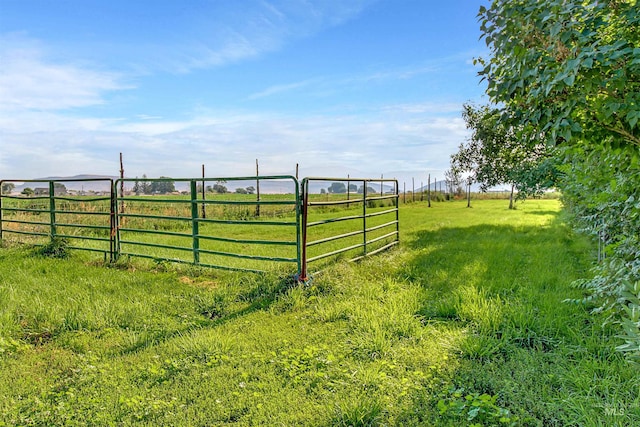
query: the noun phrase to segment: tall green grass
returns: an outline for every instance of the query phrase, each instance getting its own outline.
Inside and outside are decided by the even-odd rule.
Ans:
[[[510,212],[505,201],[475,201],[469,210],[464,202],[407,205],[401,209],[401,248],[357,263],[336,263],[304,286],[292,282],[287,274],[251,275],[213,271],[188,266],[120,264],[109,267],[88,254],[76,253],[65,259],[52,259],[22,248],[0,248],[0,425],[281,425],[342,426],[409,425],[626,426],[640,423],[639,375],[614,349],[617,339],[585,306],[562,303],[563,299],[580,297],[570,282],[588,274],[594,254],[588,241],[573,234],[562,222],[556,200],[533,200]]]

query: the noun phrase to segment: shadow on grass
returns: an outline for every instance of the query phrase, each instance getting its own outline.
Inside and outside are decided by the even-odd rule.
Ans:
[[[400,272],[402,276],[420,285],[426,292],[419,314],[426,320],[455,320],[469,323],[481,332],[500,337],[511,331],[521,329],[540,336],[568,333],[567,329],[558,323],[557,317],[575,312],[575,307],[568,308],[562,301],[578,293],[569,287],[571,282],[587,273],[589,265],[584,256],[585,246],[581,239],[573,239],[569,230],[556,217],[550,226],[475,225],[468,227],[457,227],[418,231],[407,244],[415,255]],[[530,343],[529,336],[512,338],[517,342]]]
[[[546,216],[554,216],[558,215],[559,211],[549,210],[535,210],[533,211],[525,211],[524,214],[527,215]]]
[[[405,244],[417,255],[407,263],[401,274],[419,282],[425,287],[435,291],[450,292],[462,284],[481,282],[483,287],[490,287],[495,280],[501,281],[529,273],[532,268],[546,266],[537,264],[548,262],[546,258],[542,259],[536,251],[567,251],[562,233],[546,227],[498,225],[477,225],[468,227],[443,228],[432,231],[419,231],[413,234],[412,238],[405,240]]]
[[[135,340],[129,345],[119,351],[120,355],[136,352],[172,339],[194,330],[205,328],[215,328],[254,312],[268,309],[280,296],[297,283],[292,277],[277,277],[269,275],[248,275],[237,277],[229,287],[233,289],[238,286],[239,291],[228,295],[218,290],[196,295],[193,300],[195,310],[201,315],[200,320],[185,327],[168,331],[164,330],[141,334],[139,339]],[[233,305],[241,305],[239,309],[229,309]]]
[[[256,282],[254,286],[247,287],[234,296],[235,301],[247,304],[247,306],[237,310],[226,313],[216,319],[212,324],[217,326],[251,313],[269,308],[278,298],[297,283],[293,277],[286,277],[272,278],[263,276],[259,276],[256,280],[250,280]]]
[[[590,343],[584,320],[589,317],[585,307],[563,303],[563,299],[575,297],[578,291],[570,287],[571,282],[583,276],[589,267],[585,240],[574,236],[561,224],[556,212],[538,212],[531,214],[555,216],[550,226],[479,225],[418,231],[405,241],[415,255],[400,272],[402,277],[416,283],[424,290],[423,299],[417,313],[426,325],[444,325],[464,329],[464,338],[455,344],[454,353],[459,362],[450,373],[450,385],[457,390],[464,390],[459,398],[444,390],[416,394],[415,406],[406,415],[405,423],[435,423],[434,419],[422,419],[420,413],[437,413],[438,402],[444,400],[457,408],[465,404],[465,398],[477,393],[500,397],[493,409],[497,415],[501,406],[517,414],[523,422],[525,414],[529,421],[518,425],[553,425],[554,420],[569,421],[570,415],[555,397],[554,385],[539,378],[560,378],[572,369],[566,359],[569,349],[583,348],[587,358],[590,351],[603,346],[602,342]],[[460,420],[452,413],[445,413],[443,418],[453,423]],[[616,358],[611,347],[611,358]]]

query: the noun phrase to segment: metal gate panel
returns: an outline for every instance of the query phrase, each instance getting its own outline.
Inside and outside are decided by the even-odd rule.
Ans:
[[[352,262],[377,253],[399,244],[398,182],[394,179],[340,178],[312,177],[303,179],[301,183],[302,189],[302,255],[300,277],[304,281],[309,274],[309,265],[313,263],[322,267],[318,261],[344,257]]]
[[[258,272],[277,269],[277,265],[295,265],[296,271],[300,270],[300,235],[299,184],[294,176],[259,176],[255,177],[245,177],[129,179],[119,179],[114,184],[117,202],[116,252],[118,257],[127,256],[169,261],[232,270]],[[253,183],[257,186],[277,182],[279,187],[287,187],[292,192],[285,194],[244,194],[207,192],[208,183]],[[165,195],[136,195],[129,191],[122,194],[122,186],[137,183],[154,184],[168,181],[188,187],[179,194]]]

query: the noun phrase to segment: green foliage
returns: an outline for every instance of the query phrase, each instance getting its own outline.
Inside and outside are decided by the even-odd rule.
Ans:
[[[328,188],[328,192],[331,193],[339,194],[343,193],[347,193],[347,189],[344,183],[340,182],[333,182]]]
[[[527,140],[522,138],[517,124],[506,121],[499,109],[485,105],[477,107],[470,104],[464,104],[463,117],[472,134],[467,143],[460,145],[458,152],[451,156],[452,172],[457,175],[464,172],[475,182],[481,183],[481,191],[500,184],[510,184],[517,189],[519,199],[541,194],[545,190],[555,185],[555,165],[551,160],[552,151],[537,138]]]
[[[365,396],[359,396],[355,402],[348,406],[342,404],[336,411],[336,415],[332,421],[332,425],[338,427],[373,427],[383,425],[382,418],[384,407],[377,401]]]
[[[228,190],[226,186],[221,182],[218,182],[211,187],[211,191],[219,194],[223,194],[228,192]]]
[[[623,313],[622,319],[620,323],[622,327],[622,333],[620,337],[625,342],[616,349],[627,355],[630,360],[640,368],[640,280],[633,285],[627,282],[625,290],[622,294],[622,298],[624,298]]]
[[[171,193],[176,191],[174,181],[171,181],[169,177],[160,176],[160,179],[164,179],[166,181],[154,181],[150,183],[149,191],[153,194],[157,193],[162,194],[166,194]]]
[[[143,173],[141,181],[136,177],[132,190],[136,195],[143,194],[150,194],[152,193],[151,188],[151,184],[148,180],[147,175]]]
[[[553,154],[563,175],[559,186],[572,221],[578,228],[595,237],[599,245],[599,264],[594,269],[596,277],[576,283],[586,294],[581,300],[595,305],[595,312],[607,311],[608,319],[620,323],[626,345],[618,346],[632,361],[640,357],[640,351],[631,343],[640,342],[640,329],[633,319],[637,304],[628,298],[627,290],[640,280],[640,193],[640,30],[640,17],[637,0],[609,0],[586,3],[580,0],[494,0],[489,8],[481,7],[479,15],[483,35],[490,50],[490,58],[477,60],[483,67],[479,74],[487,81],[487,93],[494,104],[501,106],[499,122],[517,124],[517,134],[526,149],[526,141],[542,138],[549,146],[559,147]]]
[[[556,0],[494,0],[489,8],[481,7],[479,15],[483,36],[491,52],[490,59],[478,60],[483,67],[480,74],[488,83],[487,93],[495,104],[504,103],[508,111],[521,123],[529,125],[529,134],[547,133],[551,142],[568,142],[575,145],[576,136],[599,143],[606,142],[616,145],[640,145],[640,27],[640,17],[636,0],[610,0],[586,3],[581,0],[560,1]]]
[[[67,239],[56,237],[54,237],[46,244],[37,249],[37,253],[43,256],[55,258],[66,258],[69,256],[69,252],[68,248],[69,244]]]
[[[143,175],[142,180],[140,180],[136,177],[132,190],[136,195],[143,194],[166,194],[171,193],[176,191],[175,186],[175,182],[168,177],[161,176],[160,179],[163,179],[163,181],[148,181],[146,175]]]
[[[6,337],[0,336],[0,358],[6,355],[10,355],[14,353],[18,353],[25,350],[29,349],[30,347],[29,345],[19,340],[14,339],[10,337]]]
[[[26,196],[32,196],[34,194],[34,190],[29,187],[27,187],[23,189],[21,193],[22,194]]]
[[[469,426],[479,427],[487,425],[517,426],[518,417],[511,416],[510,411],[497,405],[498,396],[492,396],[485,393],[481,394],[476,392],[468,394],[464,394],[464,389],[450,389],[448,395],[439,400],[437,406],[440,413],[443,417],[451,419],[455,421],[465,421],[470,423]]]
[[[576,286],[586,292],[581,302],[595,305],[594,312],[606,312],[611,320],[621,324],[626,345],[618,347],[632,360],[640,359],[640,326],[632,313],[640,309],[636,300],[629,299],[630,291],[640,279],[640,168],[638,164],[640,156],[633,148],[621,148],[613,150],[602,147],[587,148],[576,147],[566,151],[566,177],[563,184],[563,198],[573,221],[579,229],[593,237],[601,247],[600,262],[594,267],[595,277],[576,282]],[[629,344],[635,342],[635,346]]]
[[[4,182],[3,181],[2,186],[0,189],[1,194],[10,194],[13,190],[15,188],[15,184],[11,182]]]

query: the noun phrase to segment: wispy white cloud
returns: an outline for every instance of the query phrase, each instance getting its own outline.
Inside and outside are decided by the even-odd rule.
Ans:
[[[121,82],[121,76],[108,72],[98,71],[87,67],[65,63],[58,63],[45,57],[43,50],[36,42],[19,35],[0,36],[0,111],[52,111],[103,104],[105,94],[112,91],[131,88]]]
[[[298,162],[304,175],[395,176],[401,180],[398,171],[404,171],[405,178],[429,172],[440,173],[448,168],[449,156],[467,135],[462,118],[432,113],[408,112],[391,116],[383,112],[368,115],[306,116],[235,114],[216,111],[182,122],[167,123],[144,120],[133,123],[105,123],[100,130],[61,130],[53,132],[4,132],[2,139],[7,143],[0,154],[0,165],[4,177],[31,177],[51,175],[88,173],[116,174],[118,153],[123,151],[126,161],[126,168],[128,176],[196,176],[201,164],[206,164],[212,176],[238,176],[254,174],[254,160],[259,157],[263,174],[292,173]]]
[[[30,110],[10,111],[0,109],[0,142],[2,139],[2,134],[11,133],[54,132],[64,130],[74,130],[85,131],[100,130],[118,123],[118,119],[108,119],[96,117],[84,117],[65,114],[57,112]]]
[[[302,81],[284,84],[276,85],[271,86],[259,92],[254,93],[248,96],[248,99],[253,100],[270,96],[299,89],[305,87],[309,86],[320,81],[317,79],[308,79]]]
[[[454,113],[458,114],[461,112],[462,106],[460,102],[445,102],[441,103],[433,102],[422,102],[420,103],[410,103],[387,105],[381,108],[381,111],[389,113],[412,113],[416,114],[429,113],[431,114],[436,113]]]
[[[324,97],[333,94],[341,94],[349,90],[378,85],[392,84],[398,82],[421,78],[427,75],[436,75],[452,68],[458,70],[462,68],[469,69],[472,73],[474,66],[467,61],[473,52],[463,52],[443,57],[435,58],[429,61],[401,66],[392,66],[369,72],[361,72],[348,75],[325,75],[299,81],[281,83],[269,86],[262,90],[249,95],[247,99],[252,100],[294,92],[303,92],[309,96]],[[420,112],[427,112],[427,104],[419,106],[415,104],[412,106],[406,105],[407,108],[420,108]],[[442,107],[442,103],[431,103]],[[457,111],[461,105],[456,104]]]
[[[200,69],[214,68],[241,61],[255,58],[280,49],[293,41],[313,35],[354,18],[368,6],[379,0],[271,0],[252,0],[241,3],[230,2],[212,3],[206,15],[199,16],[182,36],[169,43],[158,44],[150,40],[141,41],[139,50],[131,53],[139,58],[133,60],[139,70],[151,72],[150,67],[162,68],[171,71],[185,73]]]

